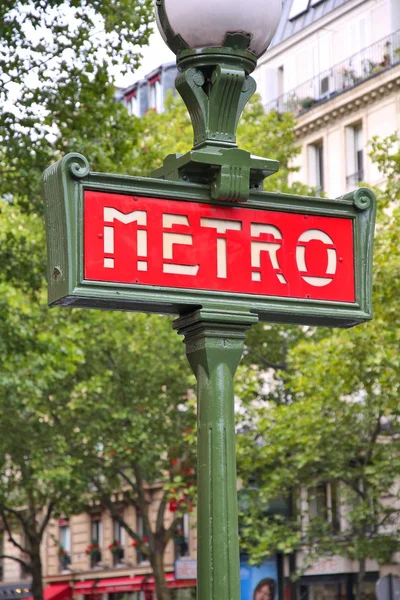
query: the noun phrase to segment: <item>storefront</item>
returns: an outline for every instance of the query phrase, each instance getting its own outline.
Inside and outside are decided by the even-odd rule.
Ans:
[[[11,600],[26,599],[30,597],[31,591],[31,587],[29,582],[23,581],[21,582],[12,583],[4,584],[0,585],[0,600]]]
[[[105,579],[94,579],[75,582],[73,589],[73,596],[83,596],[85,600],[155,600],[155,585],[154,576],[150,575],[139,575],[132,577],[124,577]],[[180,579],[176,578],[174,573],[166,573],[167,586],[171,590],[173,600],[191,600],[195,597],[196,583],[196,579]]]
[[[300,600],[355,600],[357,592],[357,573],[339,573],[330,575],[305,576],[301,578],[299,583],[300,593]],[[380,574],[377,572],[367,572],[365,580],[365,600],[376,600],[375,588]]]

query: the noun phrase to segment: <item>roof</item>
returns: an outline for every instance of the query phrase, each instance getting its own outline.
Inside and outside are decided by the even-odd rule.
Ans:
[[[300,4],[299,0],[283,0],[282,15],[277,30],[269,47],[271,49],[279,44],[320,19],[351,0],[309,0],[307,9],[293,19],[289,20],[292,10],[293,5],[298,3]]]
[[[117,94],[117,98],[120,99],[129,95],[135,90],[139,87],[145,85],[155,76],[164,72],[168,71],[172,69],[176,69],[176,62],[172,62],[168,63],[164,63],[160,65],[155,69],[149,73],[143,78],[136,81],[128,87],[118,90]]]

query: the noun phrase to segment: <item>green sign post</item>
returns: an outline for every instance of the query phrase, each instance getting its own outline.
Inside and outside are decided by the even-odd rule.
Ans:
[[[198,600],[240,600],[234,411],[234,374],[241,357],[246,331],[259,320],[278,322],[349,327],[370,319],[373,233],[375,218],[375,197],[371,191],[363,188],[334,200],[262,192],[263,179],[279,170],[277,162],[254,156],[236,146],[236,126],[242,110],[256,87],[250,74],[270,40],[279,19],[281,0],[251,0],[243,7],[241,1],[190,0],[179,13],[179,0],[157,0],[157,17],[168,45],[176,52],[179,71],[176,85],[188,108],[194,126],[194,147],[186,156],[170,155],[150,179],[91,172],[88,161],[80,154],[70,154],[44,172],[43,180],[47,229],[49,304],[56,305],[178,314],[174,327],[184,338],[187,356],[198,382]],[[201,29],[206,22],[213,22],[214,27]]]

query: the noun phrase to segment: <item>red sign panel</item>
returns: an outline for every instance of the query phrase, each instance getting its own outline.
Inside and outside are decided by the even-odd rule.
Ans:
[[[353,303],[355,298],[353,239],[353,219],[251,209],[242,206],[224,207],[202,203],[170,200],[91,191],[84,191],[84,276],[86,280],[162,287],[250,294],[288,298],[324,300]]]

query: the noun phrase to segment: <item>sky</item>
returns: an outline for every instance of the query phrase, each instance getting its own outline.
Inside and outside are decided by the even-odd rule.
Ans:
[[[150,38],[149,45],[140,49],[143,58],[141,62],[141,66],[134,72],[128,75],[116,77],[116,83],[118,87],[127,87],[131,85],[136,81],[142,78],[163,63],[175,62],[175,56],[166,45],[161,36],[156,25],[154,25],[154,32]]]

